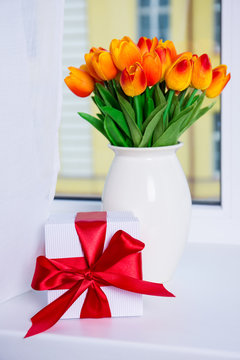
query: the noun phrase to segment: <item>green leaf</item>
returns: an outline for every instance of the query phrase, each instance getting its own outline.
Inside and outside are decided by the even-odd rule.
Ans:
[[[142,139],[140,145],[139,143],[139,147],[146,147],[149,142],[158,123],[163,120],[163,113],[167,105],[166,105],[162,107],[160,111],[158,111],[149,123],[146,128]]]
[[[192,126],[190,125],[188,126],[189,122],[190,124],[192,120],[199,110],[201,106],[205,96],[205,92],[203,92],[195,102],[192,106],[193,106],[194,106],[193,110],[190,112],[189,117],[182,122],[181,128],[181,132],[187,125],[187,127]],[[187,107],[190,108],[191,106]]]
[[[184,100],[184,98],[188,89],[188,88],[184,90],[178,95],[178,98],[180,107],[181,109],[181,106]]]
[[[130,103],[122,96],[118,92],[117,94],[119,102],[121,108],[130,130],[132,140],[135,147],[136,147],[140,144],[142,137],[142,136],[141,132],[136,124],[135,119],[135,114],[133,109]]]
[[[104,129],[104,126],[102,121],[86,113],[78,112],[78,113],[81,117],[87,121],[99,131],[106,137],[107,137],[106,133]]]
[[[129,102],[131,101],[129,100],[133,98],[132,97],[128,97],[123,91],[119,82],[115,81],[115,79],[113,79],[112,82],[116,95],[116,100],[119,102],[118,95],[120,95]],[[120,104],[119,103],[119,108],[120,108]]]
[[[148,87],[147,86],[145,91],[146,99],[150,97],[150,88]]]
[[[154,131],[153,136],[152,142],[155,143],[158,139],[163,133],[164,132],[163,119],[163,115],[161,119],[159,122],[156,127]],[[168,114],[166,120],[168,123]]]
[[[197,101],[200,95],[197,95],[193,98],[192,103],[193,105],[195,101]]]
[[[171,121],[175,121],[175,120],[180,113],[180,106],[179,101],[177,101],[174,111],[173,116]]]
[[[153,142],[153,147],[162,146],[174,145],[177,143],[179,136],[180,130],[180,126],[181,126],[180,122],[172,122],[174,123],[170,123],[170,125],[165,131],[158,139],[154,144]]]
[[[164,104],[166,104],[166,99],[163,93],[160,88],[159,84],[156,84],[155,87],[154,91],[154,95],[155,105],[158,106]]]
[[[184,120],[190,113],[193,109],[195,105],[191,105],[191,106],[179,112],[179,113],[171,122],[171,123],[179,121],[183,122],[183,118]]]
[[[104,113],[110,116],[116,123],[123,132],[130,138],[131,138],[131,134],[127,123],[125,118],[122,112],[121,111],[108,106],[104,106],[103,109]]]
[[[154,109],[155,105],[154,107],[154,102],[152,98],[147,98],[145,103],[144,110],[144,114],[146,119],[151,113]]]
[[[195,122],[212,108],[215,104],[215,102],[214,102],[208,106],[201,109],[197,112],[197,113],[181,131],[181,132],[180,136],[183,133]]]
[[[104,119],[104,115],[102,113],[98,113],[96,114],[101,121],[105,120]]]
[[[115,107],[113,108],[119,109],[119,104],[115,98],[112,95],[109,90],[105,88],[102,84],[98,83],[95,84],[95,85],[101,96],[105,103],[105,105]]]
[[[162,110],[162,108],[165,108],[165,104],[160,104],[162,105],[157,106],[150,114],[144,122],[143,124],[142,131],[144,132],[146,128],[153,118],[158,112]]]
[[[128,147],[128,144],[125,139],[121,132],[113,121],[110,116],[106,115],[104,121],[104,128],[112,145],[117,146]]]
[[[114,98],[115,96],[115,91],[112,81],[107,81],[104,83],[107,83],[107,87],[110,92],[113,96]]]
[[[191,92],[189,91],[185,96],[183,99],[181,106],[182,110],[183,109],[186,107],[187,103],[191,96]]]
[[[101,112],[102,112],[102,107],[106,106],[105,105],[104,101],[97,95],[93,96],[92,98],[94,102]]]
[[[171,122],[174,115],[174,112],[177,104],[179,104],[178,101],[178,99],[176,95],[174,94],[173,96],[171,105],[169,111],[169,122]]]
[[[155,137],[153,143],[153,147],[160,146],[165,146],[172,145],[176,144],[180,135],[182,123],[186,120],[185,119],[189,117],[189,115],[194,108],[195,105],[193,105],[180,112],[178,116],[176,116],[175,120],[171,122],[170,123],[168,127],[158,139]]]
[[[169,112],[171,105],[173,96],[174,96],[175,91],[171,89],[168,90],[167,101],[167,105],[165,111],[163,115],[163,125],[165,130],[168,126],[168,121],[170,116]],[[168,118],[167,116],[168,114]]]
[[[190,96],[186,104],[186,107],[190,106],[192,103],[196,93],[199,92],[197,91],[199,90],[194,88],[192,91]]]

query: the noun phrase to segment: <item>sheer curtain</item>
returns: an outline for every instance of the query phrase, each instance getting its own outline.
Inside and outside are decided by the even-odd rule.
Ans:
[[[0,187],[0,302],[28,290],[30,285],[35,263],[35,257],[43,252],[43,238],[44,224],[49,214],[49,208],[54,196],[57,174],[59,168],[58,151],[58,129],[60,120],[62,79],[61,75],[62,69],[61,65],[63,16],[64,0],[1,0],[0,5],[0,126],[0,164],[1,168]]]

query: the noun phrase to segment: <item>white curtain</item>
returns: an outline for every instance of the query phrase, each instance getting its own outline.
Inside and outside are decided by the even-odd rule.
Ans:
[[[58,131],[61,109],[62,69],[61,65],[63,16],[64,0],[0,0],[0,167],[1,171],[0,176],[0,302],[28,290],[30,286],[35,264],[35,257],[43,252],[44,236],[44,224],[49,214],[49,209],[54,195],[57,175],[59,167],[58,152]]]

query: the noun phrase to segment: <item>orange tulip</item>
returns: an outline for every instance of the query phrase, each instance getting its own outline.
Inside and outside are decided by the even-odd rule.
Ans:
[[[101,51],[95,52],[91,59],[93,68],[98,77],[103,80],[106,81],[110,80],[116,77],[118,71],[113,62],[111,55],[108,51],[102,50]]]
[[[114,62],[117,68],[122,71],[137,62],[141,63],[142,59],[141,51],[140,50],[137,46],[129,37],[125,36],[120,40],[114,39],[111,41],[110,48],[110,52],[112,56]]]
[[[140,37],[137,45],[139,48],[143,56],[146,52],[150,52],[154,50],[158,44],[158,40],[155,36],[152,40],[145,37]]]
[[[69,67],[70,73],[71,74],[64,79],[64,80],[69,89],[76,95],[80,97],[86,97],[90,95],[94,89],[94,80],[87,72],[77,68],[73,67]]]
[[[181,54],[170,67],[167,71],[165,75],[165,80],[168,87],[169,88],[173,90],[180,91],[184,90],[185,89],[189,86],[191,82],[192,68],[192,54],[188,52]]]
[[[207,89],[206,92],[206,96],[210,98],[213,98],[219,95],[227,84],[231,77],[231,76],[230,72],[227,76],[227,66],[225,65],[221,65],[213,69],[212,74],[212,81],[210,85]]]
[[[212,80],[212,69],[211,62],[207,54],[204,54],[199,57],[195,54],[192,58],[193,60],[192,81],[191,79],[192,85],[193,87],[197,89],[203,90],[207,89],[210,85]]]
[[[98,48],[92,47],[89,53],[85,54],[85,56],[84,56],[88,72],[93,78],[99,81],[103,80],[98,76],[98,75],[95,70],[92,63],[92,59],[94,56],[96,54],[101,53],[99,52],[106,50],[102,48]]]
[[[168,69],[175,60],[177,55],[177,53],[174,45],[173,42],[168,40],[164,42],[162,42],[162,38],[155,49],[161,61],[162,65],[162,72],[161,81],[164,80],[165,74]]]
[[[148,86],[152,86],[156,84],[156,83],[160,81],[162,72],[162,65],[159,57],[155,51],[150,51],[152,52],[146,52],[143,57],[143,59],[142,66],[144,71],[147,78],[147,84]]]
[[[82,70],[88,73],[88,69],[86,64],[82,64],[80,67],[80,70]],[[89,73],[89,75],[90,75],[90,74]]]
[[[126,95],[133,97],[139,95],[144,92],[147,86],[147,79],[143,69],[140,63],[136,62],[136,63],[127,68],[124,69],[121,75],[120,79],[120,83],[123,90]]]

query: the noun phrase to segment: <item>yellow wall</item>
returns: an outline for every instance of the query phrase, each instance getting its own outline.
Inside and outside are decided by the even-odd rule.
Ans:
[[[90,47],[94,46],[96,47],[101,46],[108,49],[111,41],[114,38],[120,39],[124,36],[127,35],[134,39],[136,38],[137,23],[136,25],[137,17],[136,18],[137,5],[137,0],[123,0],[119,1],[107,0],[88,0],[89,33],[89,39]],[[111,150],[109,150],[107,146],[108,142],[99,132],[93,129],[94,172],[97,177],[102,177],[99,181],[104,181],[103,176],[105,177],[113,158],[113,154]],[[96,108],[93,104],[91,112],[96,113]]]
[[[119,39],[126,35],[127,35],[135,39],[136,35],[137,27],[136,23],[137,21],[137,0],[88,0],[87,3],[88,3],[89,31],[89,38],[90,46],[101,46],[108,49],[110,43],[113,38]]]

